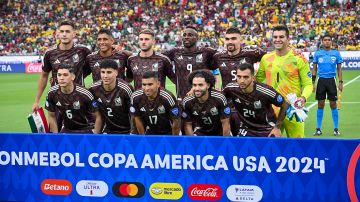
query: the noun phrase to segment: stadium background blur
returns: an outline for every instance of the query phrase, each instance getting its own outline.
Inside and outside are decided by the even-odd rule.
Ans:
[[[121,48],[133,51],[137,50],[136,44],[138,32],[141,28],[149,27],[155,30],[157,43],[155,50],[165,50],[177,45],[181,45],[180,32],[185,26],[190,24],[198,27],[201,40],[199,46],[211,46],[222,50],[224,32],[228,27],[235,26],[241,29],[244,36],[244,45],[257,45],[267,50],[271,50],[270,32],[273,24],[285,23],[291,31],[291,42],[292,46],[302,50],[312,52],[317,50],[320,44],[320,36],[328,32],[334,36],[334,46],[340,50],[360,50],[360,2],[355,0],[264,0],[260,1],[252,0],[237,1],[213,0],[151,0],[147,1],[141,0],[118,1],[112,0],[105,1],[97,0],[18,0],[14,1],[8,0],[1,0],[0,5],[1,14],[0,39],[0,55],[42,55],[46,49],[55,44],[56,40],[55,30],[59,22],[63,19],[70,19],[76,23],[78,30],[77,42],[86,45],[93,50],[95,49],[96,34],[100,28],[108,28],[112,30],[117,43]]]

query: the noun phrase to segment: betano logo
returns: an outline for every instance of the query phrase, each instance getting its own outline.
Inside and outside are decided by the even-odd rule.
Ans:
[[[195,200],[220,200],[222,196],[222,190],[219,185],[213,184],[193,184],[188,187],[187,193],[190,199]]]
[[[98,181],[80,180],[76,185],[76,190],[78,194],[82,196],[93,197],[104,197],[108,192],[108,187],[106,183],[102,181]]]
[[[180,184],[176,183],[166,183],[156,182],[151,185],[149,189],[150,194],[153,198],[158,199],[179,200],[183,195],[183,189]]]
[[[51,195],[69,195],[72,191],[72,185],[68,180],[56,179],[46,179],[42,181],[41,185],[41,189],[44,194]]]
[[[145,193],[145,188],[143,184],[136,182],[115,182],[112,188],[113,193],[117,196],[119,197],[134,198],[138,198],[142,197]]]

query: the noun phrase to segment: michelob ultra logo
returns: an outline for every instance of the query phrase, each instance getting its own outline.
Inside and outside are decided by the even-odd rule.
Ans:
[[[119,197],[134,198],[138,198],[142,197],[145,193],[145,189],[144,185],[138,182],[117,182],[113,185],[112,189],[113,193],[117,196]]]
[[[152,197],[156,199],[161,199],[176,200],[180,199],[183,195],[183,189],[180,184],[176,183],[166,183],[156,182],[151,185],[149,189],[149,192]]]

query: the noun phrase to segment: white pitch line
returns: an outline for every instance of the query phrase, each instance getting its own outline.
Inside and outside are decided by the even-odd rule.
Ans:
[[[360,75],[359,75],[353,79],[349,81],[344,84],[343,88],[357,80],[359,77],[360,79]],[[307,107],[309,110],[313,107],[317,105],[317,102],[312,103],[309,107]]]

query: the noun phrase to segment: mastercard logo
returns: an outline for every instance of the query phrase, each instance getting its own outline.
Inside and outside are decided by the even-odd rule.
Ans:
[[[119,197],[134,198],[139,198],[145,195],[145,189],[144,185],[138,182],[115,182],[112,188],[113,193],[117,196]]]

